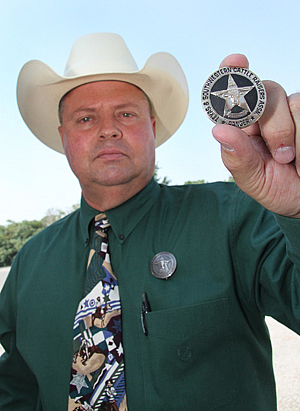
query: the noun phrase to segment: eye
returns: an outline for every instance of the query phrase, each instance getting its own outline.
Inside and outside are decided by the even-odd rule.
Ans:
[[[124,117],[132,117],[132,115],[133,114],[129,113],[126,112],[121,115]]]
[[[87,116],[82,118],[78,121],[84,123],[91,121],[91,117],[90,117]]]

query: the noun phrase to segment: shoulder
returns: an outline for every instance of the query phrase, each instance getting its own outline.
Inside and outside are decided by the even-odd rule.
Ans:
[[[160,193],[157,200],[152,208],[152,214],[154,218],[159,218],[163,221],[172,224],[179,219],[183,219],[186,225],[188,220],[191,224],[199,225],[208,224],[218,224],[227,227],[232,217],[238,191],[237,187],[234,183],[216,182],[217,183],[196,184],[192,184],[177,186],[160,186]]]
[[[63,237],[67,237],[69,232],[80,230],[80,208],[48,226],[28,240],[24,245],[18,253],[24,255],[31,250],[35,253],[39,249],[47,247],[54,243],[59,243],[58,239]]]
[[[49,269],[52,276],[55,271],[59,272],[58,268],[62,263],[63,259],[69,258],[69,253],[68,251],[71,247],[76,255],[81,254],[77,251],[83,243],[84,246],[84,241],[81,230],[80,217],[80,210],[77,210],[45,228],[26,242],[14,258],[8,278],[10,284],[23,284],[25,287],[43,276],[49,275]]]
[[[234,182],[210,182],[208,183],[198,183],[200,184],[195,183],[180,185],[168,185],[160,184],[161,192],[172,192],[177,193],[175,192],[187,193],[208,192],[228,191],[235,190],[237,187]]]
[[[267,219],[273,224],[276,224],[273,214],[265,209],[258,203],[246,194],[233,182],[214,182],[216,183],[195,184],[191,184],[180,186],[161,186],[156,211],[159,208],[164,211],[164,214],[169,213],[173,215],[186,215],[191,219],[212,221],[221,223],[233,228],[246,223],[251,224],[259,218],[261,221]]]
[[[204,204],[208,202],[219,203],[227,203],[235,197],[239,195],[239,189],[235,183],[227,182],[214,182],[216,183],[193,184],[189,184],[176,186],[172,186],[160,185],[160,200],[173,202],[175,201],[192,203],[194,201],[200,202]]]

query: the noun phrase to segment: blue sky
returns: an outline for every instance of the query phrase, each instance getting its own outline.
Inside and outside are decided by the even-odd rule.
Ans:
[[[41,219],[50,208],[65,210],[80,201],[80,187],[69,168],[64,156],[51,150],[34,137],[22,121],[16,104],[15,91],[18,74],[23,64],[32,59],[41,60],[62,75],[71,48],[76,38],[91,32],[116,32],[124,38],[140,69],[150,55],[159,51],[166,51],[174,55],[184,69],[190,89],[190,104],[187,116],[182,126],[171,139],[156,150],[160,177],[168,176],[174,184],[181,184],[188,180],[198,180],[215,181],[228,179],[229,174],[222,164],[219,147],[211,135],[212,124],[202,110],[200,95],[204,81],[218,67],[220,62],[226,55],[237,52],[246,54],[250,61],[250,68],[262,79],[272,79],[282,84],[288,94],[300,90],[299,24],[300,4],[299,0],[253,0],[249,2],[234,2],[193,0],[182,2],[166,0],[113,0],[71,0],[29,0],[13,0],[1,4],[0,26],[1,78],[0,118],[1,122],[0,148],[0,224],[5,224],[7,220]]]

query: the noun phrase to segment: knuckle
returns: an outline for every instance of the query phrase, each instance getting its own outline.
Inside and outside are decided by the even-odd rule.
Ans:
[[[288,97],[289,106],[292,113],[299,113],[300,111],[300,93],[295,93]]]
[[[289,139],[294,136],[294,127],[292,123],[289,124],[284,127],[281,127],[277,125],[277,127],[270,126],[268,133],[271,139],[277,141],[285,141]]]
[[[276,91],[278,92],[285,93],[285,91],[280,84],[274,81],[270,80],[264,80],[263,83],[267,91],[268,92],[272,92]]]

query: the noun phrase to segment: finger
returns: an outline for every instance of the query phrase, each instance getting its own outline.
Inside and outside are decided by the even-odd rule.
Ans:
[[[294,124],[289,107],[285,91],[279,84],[272,81],[265,81],[264,83],[267,94],[267,102],[265,110],[260,120],[261,133],[265,141],[274,160],[281,164],[287,164],[294,160],[295,156],[295,146],[294,137],[295,129]]]
[[[291,114],[294,122],[295,132],[295,143],[296,159],[295,163],[298,174],[300,177],[300,93],[296,93],[288,97],[288,101]]]
[[[258,121],[253,124],[243,129],[243,131],[249,135],[250,136],[257,136],[261,134],[261,133]]]
[[[235,127],[221,124],[215,126],[212,131],[214,137],[221,145],[222,159],[226,168],[230,171],[239,187],[250,195],[256,197],[261,190],[261,184],[263,184],[264,162],[270,154],[269,153],[261,138],[257,138],[253,142],[245,132]]]
[[[245,55],[241,54],[232,54],[223,59],[223,60],[220,64],[220,68],[225,67],[240,67],[247,68],[249,67],[249,63],[247,58]]]

